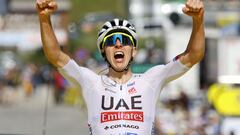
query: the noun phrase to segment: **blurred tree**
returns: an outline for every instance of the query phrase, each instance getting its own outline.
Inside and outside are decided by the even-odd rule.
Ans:
[[[41,64],[45,65],[49,64],[49,63],[46,58],[45,56],[42,48],[41,48],[37,50],[32,52],[26,53],[22,53],[21,56],[20,56],[23,62],[32,62],[39,65],[43,65]]]
[[[92,12],[107,11],[112,12],[122,17],[127,17],[128,13],[128,9],[127,5],[129,4],[125,4],[129,1],[117,0],[72,0],[72,8],[70,12],[70,17],[72,22],[77,22],[82,18],[83,18],[86,13]]]

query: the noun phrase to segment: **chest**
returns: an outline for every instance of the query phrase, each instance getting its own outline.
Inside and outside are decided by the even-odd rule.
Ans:
[[[91,99],[93,104],[100,110],[109,111],[109,110],[120,111],[130,111],[128,110],[134,111],[141,110],[145,108],[150,105],[153,102],[155,95],[153,91],[150,86],[150,84],[141,82],[133,81],[123,85],[117,85],[119,84],[113,85],[102,85],[99,90],[95,92],[93,98]]]

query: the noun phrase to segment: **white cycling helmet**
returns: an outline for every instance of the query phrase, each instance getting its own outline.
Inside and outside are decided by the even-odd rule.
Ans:
[[[126,20],[114,19],[110,21],[107,21],[102,27],[98,34],[97,45],[100,52],[102,53],[101,51],[103,48],[102,44],[103,38],[109,34],[113,33],[114,32],[123,32],[128,34],[133,37],[135,47],[137,47],[137,38],[138,40],[137,36],[136,31],[133,25],[128,21]]]

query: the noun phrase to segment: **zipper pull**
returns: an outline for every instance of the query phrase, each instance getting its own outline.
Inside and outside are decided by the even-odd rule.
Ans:
[[[122,85],[120,85],[120,89],[122,92]]]

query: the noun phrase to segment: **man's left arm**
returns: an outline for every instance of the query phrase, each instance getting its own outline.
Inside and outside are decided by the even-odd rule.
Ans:
[[[202,0],[187,0],[186,5],[183,9],[183,11],[186,15],[191,16],[193,21],[192,30],[191,36],[187,47],[185,51],[181,54],[180,53],[179,58],[182,64],[186,65],[187,67],[191,67],[195,64],[197,63],[203,58],[205,50],[205,39],[204,20],[204,5]]]

